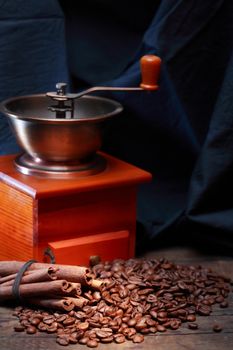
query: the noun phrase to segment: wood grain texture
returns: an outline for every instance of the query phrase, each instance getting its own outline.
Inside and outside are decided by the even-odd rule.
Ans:
[[[33,198],[26,194],[21,192],[14,188],[0,181],[0,257],[1,260],[17,259],[20,260],[27,260],[33,257],[34,253],[33,251],[36,239],[33,221],[34,209],[34,205]]]

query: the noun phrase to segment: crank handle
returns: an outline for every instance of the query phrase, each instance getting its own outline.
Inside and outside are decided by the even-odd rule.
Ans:
[[[152,55],[146,55],[141,58],[140,62],[141,74],[142,81],[141,82],[140,87],[115,87],[99,86],[93,87],[81,92],[77,93],[66,93],[66,83],[60,83],[56,84],[57,92],[48,92],[46,95],[51,98],[58,101],[65,101],[74,99],[79,98],[84,95],[86,95],[96,91],[139,91],[144,90],[151,91],[159,89],[158,81],[160,73],[161,60],[158,56]]]

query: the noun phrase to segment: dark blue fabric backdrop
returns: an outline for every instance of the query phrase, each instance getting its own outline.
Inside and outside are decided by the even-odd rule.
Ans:
[[[9,0],[11,1],[0,0],[0,101],[18,95],[25,95],[54,90],[54,84],[59,80],[68,80],[68,70],[66,58],[66,50],[63,12],[56,0],[46,0],[38,2],[33,0],[24,1],[22,0]],[[18,148],[13,137],[5,118],[0,116],[0,154],[15,152]]]
[[[146,241],[150,247],[161,238],[168,243],[179,236],[186,237],[191,242],[215,243],[227,250],[232,248],[233,242],[233,100],[233,60],[232,56],[233,36],[233,3],[226,0],[168,0],[135,2],[133,12],[130,4],[120,0],[113,3],[106,0],[87,0],[76,8],[73,0],[26,1],[14,0],[0,2],[0,100],[12,96],[52,90],[57,81],[71,81],[74,90],[97,84],[106,84],[114,86],[134,86],[140,83],[139,57],[149,53],[160,55],[163,61],[159,92],[115,93],[107,95],[121,102],[125,109],[124,113],[113,121],[105,137],[103,149],[153,173],[153,183],[141,186],[139,194],[138,214],[140,247]],[[14,152],[17,148],[4,117],[0,125],[0,154]]]

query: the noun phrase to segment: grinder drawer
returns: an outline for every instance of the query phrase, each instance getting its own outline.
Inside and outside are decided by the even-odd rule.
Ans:
[[[90,259],[95,256],[99,257],[101,261],[112,260],[116,258],[123,259],[129,259],[129,233],[126,229],[125,231],[118,231],[99,234],[83,236],[72,239],[62,240],[48,243],[48,246],[55,258],[56,263],[65,264],[68,260],[70,264],[83,265],[88,266],[90,263]]]

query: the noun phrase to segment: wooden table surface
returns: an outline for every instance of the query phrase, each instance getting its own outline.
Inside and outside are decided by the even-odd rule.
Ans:
[[[158,333],[146,336],[144,342],[140,344],[135,344],[128,341],[122,344],[100,344],[97,349],[102,350],[119,350],[123,349],[148,350],[180,350],[184,349],[207,350],[220,350],[233,349],[233,293],[231,292],[229,299],[229,307],[222,309],[218,306],[214,307],[214,310],[210,316],[198,316],[196,321],[199,326],[198,330],[189,330],[185,322],[178,330],[169,330],[165,333]],[[0,350],[61,350],[62,346],[58,345],[55,341],[55,336],[43,333],[38,333],[34,335],[30,335],[23,333],[18,333],[14,332],[13,328],[17,321],[16,317],[12,316],[12,307],[0,306]],[[145,254],[144,256],[150,258],[164,257],[176,263],[193,264],[200,264],[203,266],[210,267],[220,274],[223,274],[233,279],[233,259],[229,257],[208,255],[199,253],[195,249],[174,247],[170,248],[162,249]],[[75,344],[67,347],[72,350],[88,349],[86,346]],[[213,332],[212,327],[215,323],[220,324],[223,330],[219,333]]]

